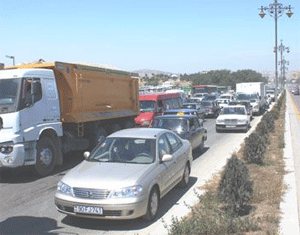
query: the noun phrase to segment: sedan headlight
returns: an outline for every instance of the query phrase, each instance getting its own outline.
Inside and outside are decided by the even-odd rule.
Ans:
[[[218,124],[225,124],[225,120],[223,119],[217,119],[216,122]]]
[[[239,122],[237,123],[242,124],[247,124],[247,120],[241,119],[237,121]]]
[[[58,181],[57,187],[57,191],[63,194],[64,194],[68,195],[73,196],[73,192],[72,188],[68,185],[64,183],[61,180],[59,183]]]
[[[143,186],[138,185],[136,186],[134,186],[120,189],[114,190],[112,190],[109,197],[112,198],[124,198],[133,197],[137,197],[141,195],[143,190],[142,187]]]

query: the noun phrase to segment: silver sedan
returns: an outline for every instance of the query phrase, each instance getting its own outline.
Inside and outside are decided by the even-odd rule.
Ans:
[[[182,139],[173,132],[164,129],[148,128],[133,128],[116,132],[107,137],[103,142],[99,143],[91,153],[85,152],[86,159],[76,167],[68,172],[57,185],[57,191],[55,197],[55,203],[58,211],[67,214],[74,216],[104,219],[131,219],[141,217],[149,221],[153,220],[157,214],[161,198],[174,187],[178,184],[181,186],[188,186],[192,162],[192,149],[188,140]]]

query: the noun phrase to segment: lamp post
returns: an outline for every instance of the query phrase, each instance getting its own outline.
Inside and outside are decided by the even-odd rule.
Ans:
[[[15,66],[15,57],[14,56],[10,56],[6,55],[6,57],[12,59],[13,61],[13,66]]]
[[[278,55],[277,50],[278,52],[277,43],[277,19],[282,16],[284,11],[288,11],[286,13],[289,18],[291,17],[293,13],[291,10],[292,9],[291,5],[285,7],[280,3],[277,2],[277,0],[273,0],[275,1],[267,7],[265,7],[261,6],[259,15],[262,19],[266,14],[265,11],[268,11],[271,17],[273,17],[275,20],[275,45],[274,49],[275,55],[275,98],[277,101],[278,90],[277,92],[278,86],[278,77],[277,66],[278,62],[277,55]]]
[[[288,64],[288,60],[287,62],[283,57],[283,52],[286,51],[287,51],[288,54],[290,51],[289,47],[284,46],[282,42],[282,41],[281,39],[281,43],[278,47],[278,51],[279,50],[281,56],[280,58],[279,65],[281,65],[280,72],[281,70],[281,77],[280,75],[281,81],[281,85],[283,86],[285,78],[285,64],[289,65]]]
[[[282,61],[279,61],[279,65],[281,65],[281,84],[282,82],[281,86],[283,87],[284,86],[285,76],[285,71],[289,69],[285,66],[288,65],[289,65],[289,61],[286,61],[284,57],[280,60]]]

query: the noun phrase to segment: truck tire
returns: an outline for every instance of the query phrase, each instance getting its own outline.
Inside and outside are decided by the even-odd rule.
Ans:
[[[36,163],[34,169],[36,174],[43,177],[49,175],[53,170],[55,166],[57,157],[58,155],[58,150],[53,140],[49,137],[42,137],[37,143],[36,152],[37,150],[36,157]]]

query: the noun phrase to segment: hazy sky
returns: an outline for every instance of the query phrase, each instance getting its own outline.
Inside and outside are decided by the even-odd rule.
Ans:
[[[55,61],[74,62],[87,62],[110,65],[116,68],[129,71],[141,69],[153,69],[176,73],[194,73],[205,70],[228,69],[234,71],[241,69],[266,70],[274,70],[275,20],[268,13],[262,20],[259,16],[259,7],[271,4],[275,0],[103,0],[0,0],[0,61],[8,65],[12,65],[12,60],[5,57],[7,55],[14,55],[17,63],[37,60],[41,58],[49,62]],[[290,19],[285,14],[278,19],[278,46],[282,38],[284,45],[290,47],[290,54],[285,53],[285,58],[289,63],[289,71],[300,69],[300,0],[278,0],[285,6],[292,5],[294,14]]]

